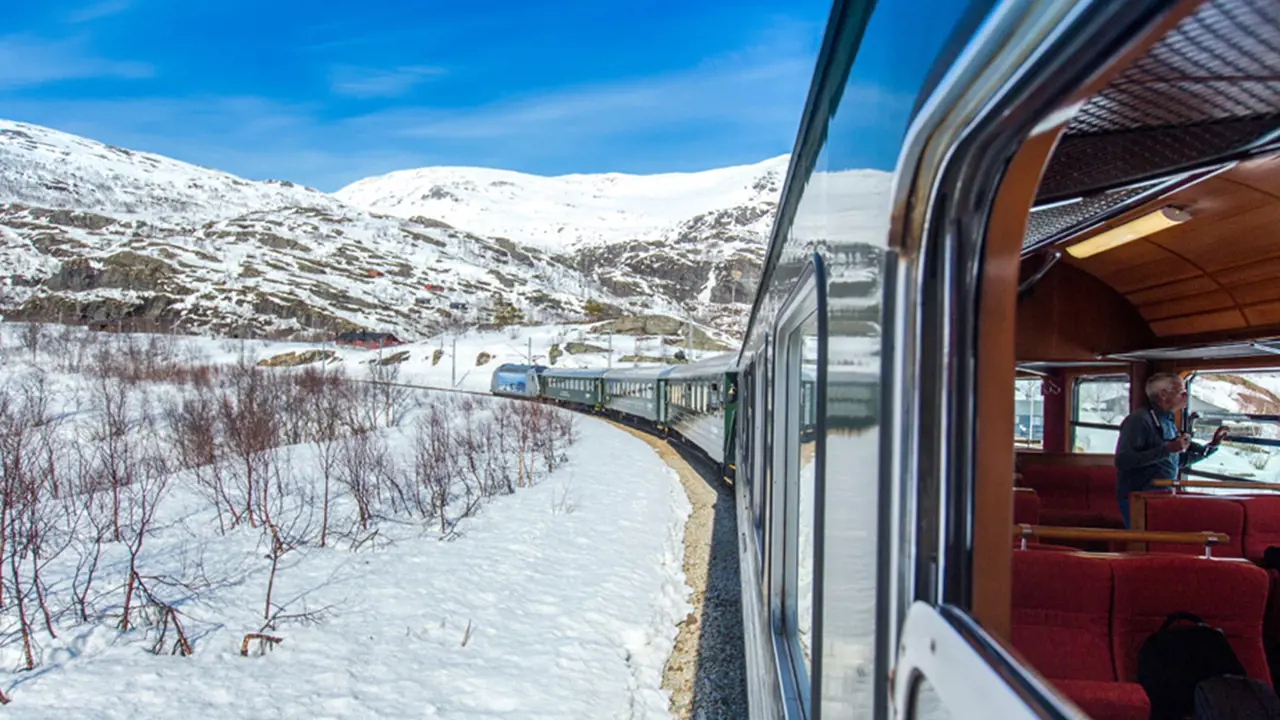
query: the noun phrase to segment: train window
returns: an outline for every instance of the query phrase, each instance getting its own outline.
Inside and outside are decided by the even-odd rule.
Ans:
[[[1015,382],[1015,427],[1014,444],[1018,447],[1041,447],[1043,442],[1044,412],[1043,383],[1039,378],[1017,378]]]
[[[756,524],[757,548],[763,556],[765,544],[764,540],[765,516],[767,512],[766,496],[771,480],[771,451],[769,425],[772,415],[771,377],[767,361],[756,364],[757,370],[754,405],[762,410],[758,415],[758,421],[752,431],[755,435],[755,446],[758,450],[753,458],[756,476],[760,479],[753,494],[753,518]],[[761,358],[767,358],[772,337],[765,335]]]
[[[783,421],[775,425],[772,490],[768,503],[771,515],[770,538],[766,539],[775,646],[786,671],[784,684],[791,687],[800,711],[806,718],[812,714],[814,656],[818,654],[822,633],[821,616],[814,596],[822,591],[815,559],[820,556],[822,528],[817,510],[822,501],[820,431],[806,427],[806,419],[815,413],[814,403],[822,391],[820,379],[820,265],[809,265],[777,321],[778,337],[782,339],[774,354],[773,390]]]
[[[1280,416],[1280,368],[1262,370],[1196,373],[1187,379],[1188,411],[1195,414],[1189,423],[1194,440],[1202,444],[1208,443],[1220,426],[1227,426],[1227,435],[1215,452],[1187,469],[1186,474],[1214,479],[1250,480],[1274,483],[1280,480]]]
[[[1074,383],[1072,397],[1071,445],[1073,452],[1086,453],[1114,453],[1119,434],[1119,426],[1129,411],[1129,378],[1125,375],[1080,376]]]
[[[787,515],[797,523],[794,534],[789,530],[788,539],[794,538],[794,556],[788,557],[788,564],[794,561],[793,569],[788,569],[788,579],[795,584],[792,590],[796,635],[806,674],[812,674],[812,650],[815,525],[815,491],[816,443],[811,420],[815,411],[814,379],[817,371],[817,313],[810,315],[793,334],[789,351],[798,355],[799,365],[792,370],[798,376],[790,386],[799,390],[798,407],[794,430],[790,433],[798,442],[798,452],[791,461],[788,476],[797,478],[796,488],[789,488],[789,496],[794,498],[795,512]]]

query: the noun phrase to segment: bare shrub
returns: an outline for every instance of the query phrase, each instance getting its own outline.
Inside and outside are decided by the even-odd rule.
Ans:
[[[384,365],[378,362],[371,362],[368,367],[371,382],[375,389],[373,396],[381,411],[383,425],[393,427],[400,424],[410,408],[410,402],[413,396],[412,388],[407,387],[399,382],[400,366],[397,362]]]
[[[348,490],[357,507],[357,525],[360,530],[367,530],[377,507],[383,480],[394,475],[393,463],[388,455],[386,442],[375,433],[367,432],[356,434],[343,439],[338,449],[338,477]]]
[[[20,341],[24,349],[30,353],[32,362],[36,361],[47,334],[42,323],[36,322],[28,322],[23,325],[19,335]]]
[[[450,430],[448,420],[439,402],[432,402],[418,419],[415,425],[414,446],[414,474],[417,488],[425,493],[427,500],[424,518],[438,520],[441,533],[449,530],[448,505],[450,498],[450,485],[454,467],[453,439]]]
[[[269,493],[269,485],[266,481],[271,471],[272,456],[267,451],[280,444],[279,383],[270,375],[243,361],[233,368],[229,378],[229,386],[220,397],[220,417],[223,435],[231,460],[230,467],[236,483],[235,506],[229,507],[233,528],[245,516],[250,526],[255,527],[268,506],[265,493]]]

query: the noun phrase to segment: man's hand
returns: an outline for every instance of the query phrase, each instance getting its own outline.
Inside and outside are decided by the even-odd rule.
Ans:
[[[1166,451],[1171,454],[1176,454],[1185,451],[1190,442],[1188,435],[1183,434],[1172,440],[1167,441],[1164,445]]]
[[[1209,444],[1216,446],[1228,435],[1228,429],[1225,425],[1221,425],[1216,430]]]

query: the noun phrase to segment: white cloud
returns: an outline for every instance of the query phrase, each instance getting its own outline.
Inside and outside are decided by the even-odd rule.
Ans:
[[[100,0],[100,1],[83,7],[72,12],[67,19],[69,23],[84,23],[122,13],[131,8],[134,0]]]
[[[86,49],[83,42],[77,39],[49,40],[23,35],[0,36],[0,91],[38,86],[63,80],[95,78],[119,78],[134,79],[152,77],[154,69],[146,63],[114,60],[95,56]]]
[[[289,103],[258,97],[139,98],[113,101],[6,99],[0,115],[68,131],[117,145],[163,154],[257,179],[276,176],[329,191],[368,175],[423,165],[477,165],[547,173],[620,171],[637,172],[697,170],[765,159],[791,150],[813,68],[812,49],[792,35],[790,44],[764,44],[678,72],[606,83],[554,89],[462,108],[408,106],[354,117],[327,116],[323,103]],[[347,66],[329,79],[350,95],[386,98],[440,72],[432,67],[400,68],[380,73]],[[0,39],[0,90],[5,86],[3,43]]]
[[[398,97],[404,95],[426,79],[446,74],[443,68],[420,66],[409,66],[390,69],[363,68],[344,65],[339,65],[332,68],[330,74],[330,88],[335,94],[359,98],[377,98]]]

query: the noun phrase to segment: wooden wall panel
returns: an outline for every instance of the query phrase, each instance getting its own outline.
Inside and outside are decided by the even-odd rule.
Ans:
[[[1059,262],[1034,286],[1031,294],[1019,301],[1016,344],[1018,361],[1068,361],[1093,360],[1101,355],[1149,345],[1155,339],[1145,321],[1127,300],[1104,282],[1077,268]]]
[[[1239,327],[1245,324],[1245,319],[1241,311],[1235,307],[1231,309],[1201,313],[1156,321],[1150,323],[1150,330],[1162,338],[1182,335],[1223,331]]]
[[[1280,155],[1246,162],[1135,209],[1098,227],[1099,232],[1172,204],[1190,211],[1191,220],[1082,260],[1065,255],[1062,263],[1095,277],[1124,297],[1150,327],[1148,337],[1157,339],[1155,345],[1166,346],[1195,338],[1223,338],[1247,329],[1280,324],[1280,196]],[[1105,345],[1113,351],[1142,349],[1154,345],[1131,342],[1138,335],[1128,332],[1129,343],[1117,345],[1093,336],[1082,342],[1077,328],[1063,328],[1069,336],[1056,343],[1040,341],[1027,350],[1078,353],[1082,347],[1092,350]]]

